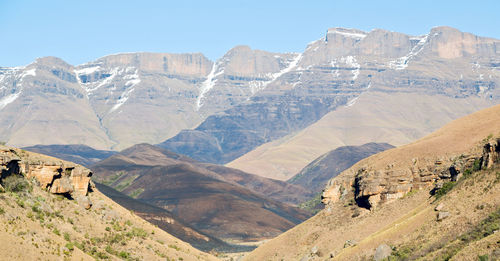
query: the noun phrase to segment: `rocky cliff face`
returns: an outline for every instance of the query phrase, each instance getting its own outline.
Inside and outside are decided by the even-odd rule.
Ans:
[[[490,168],[500,160],[500,138],[492,138],[497,135],[497,124],[499,105],[450,123],[438,131],[412,144],[396,149],[377,154],[360,162],[340,175],[330,180],[323,194],[323,203],[332,204],[339,201],[354,198],[358,206],[372,209],[377,207],[380,203],[387,202],[400,198],[411,191],[429,187],[433,185],[439,186],[448,181],[455,181],[461,178],[467,172]],[[461,144],[460,146],[451,143],[453,142]],[[469,136],[464,140],[465,133]]]
[[[76,199],[88,209],[92,205],[86,196],[92,185],[90,180],[92,175],[91,171],[79,165],[72,163],[32,153],[28,153],[24,151],[3,146],[0,149],[0,159],[1,177],[0,181],[12,175],[22,175],[29,179],[34,179],[38,183],[40,187],[54,194],[61,194]]]
[[[0,139],[20,147],[38,144],[86,144],[98,149],[121,149],[140,142],[157,143],[174,136],[184,129],[191,129],[163,144],[169,149],[211,162],[228,162],[262,144],[296,132],[315,122],[327,113],[346,106],[353,106],[365,93],[424,93],[430,95],[440,95],[457,99],[481,98],[485,103],[497,101],[500,57],[498,40],[481,37],[446,27],[436,27],[424,36],[412,36],[378,29],[368,32],[353,29],[333,28],[328,30],[325,37],[309,44],[303,53],[276,54],[239,45],[213,63],[201,54],[135,53],[111,55],[75,67],[53,57],[40,58],[28,66],[16,68],[0,68],[0,123],[5,127],[0,132]],[[206,152],[214,153],[213,157],[203,158]],[[200,146],[200,153],[192,146]]]
[[[429,34],[417,37],[381,30],[374,30],[368,33],[357,30],[337,28],[329,29],[325,37],[308,45],[304,53],[298,55],[286,70],[262,90],[254,95],[246,102],[237,105],[223,112],[210,116],[195,129],[184,131],[160,145],[166,148],[187,155],[199,160],[220,163],[227,163],[241,156],[262,144],[275,140],[300,130],[317,121],[329,112],[355,105],[361,96],[368,93],[379,92],[389,95],[396,93],[407,93],[431,95],[439,95],[456,99],[482,98],[485,107],[492,104],[489,100],[497,100],[500,96],[497,86],[500,76],[492,60],[500,60],[500,54],[495,51],[500,41],[491,39],[478,37],[447,27],[439,27],[431,30]],[[231,163],[230,166],[261,175],[272,177],[255,169],[256,162],[245,164],[248,160],[244,159],[239,163]],[[441,52],[437,46],[446,45],[461,55],[452,57]],[[274,172],[287,166],[279,166],[267,169]],[[449,46],[453,41],[462,43]],[[406,137],[412,140],[420,136]],[[291,173],[286,173],[289,179]]]

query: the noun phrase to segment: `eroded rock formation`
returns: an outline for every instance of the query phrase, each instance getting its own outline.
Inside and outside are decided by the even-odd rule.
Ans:
[[[475,170],[491,168],[492,166],[500,161],[500,139],[494,139],[485,143],[482,150],[478,150],[469,154],[462,154],[454,157],[442,158],[415,158],[410,162],[397,164],[393,163],[388,165],[383,169],[375,168],[370,165],[366,165],[356,168],[347,170],[347,173],[331,180],[322,194],[322,203],[327,204],[335,203],[345,198],[349,195],[354,198],[358,206],[370,209],[376,208],[378,204],[400,198],[412,190],[416,190],[427,187],[447,181],[455,181],[461,178],[464,173],[468,170]]]
[[[92,175],[91,171],[79,165],[34,153],[26,152],[25,151],[4,146],[0,146],[0,168],[1,172],[0,181],[5,178],[12,175],[22,175],[31,180],[35,180],[41,188],[55,194],[61,194],[75,199],[86,208],[90,208],[91,204],[86,196],[92,184],[90,179]]]

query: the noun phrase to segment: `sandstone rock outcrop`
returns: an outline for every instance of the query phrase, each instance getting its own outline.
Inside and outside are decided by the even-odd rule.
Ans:
[[[401,160],[397,160],[394,152],[389,156],[375,156],[354,166],[337,177],[330,180],[322,195],[322,203],[330,204],[349,197],[353,197],[358,206],[370,209],[376,208],[378,204],[400,198],[411,191],[429,187],[433,185],[438,187],[445,182],[458,180],[467,172],[490,168],[500,161],[500,138],[493,138],[492,134],[486,138],[465,150],[432,155],[429,151],[440,149],[417,145],[417,143],[406,146],[411,147],[422,148],[426,152],[417,152],[420,157],[410,158],[408,154]],[[443,136],[444,132],[452,132],[455,128],[445,126],[441,131],[421,140],[427,141],[432,140],[441,146],[445,145],[435,141]],[[488,109],[491,117],[497,115],[493,113],[498,106]],[[482,126],[487,126],[487,123],[482,123]],[[493,118],[487,121],[494,121]],[[456,126],[461,122],[457,121]]]
[[[35,180],[38,185],[43,189],[45,189],[51,193],[65,195],[79,200],[86,209],[90,208],[91,203],[86,196],[92,185],[91,180],[92,172],[89,170],[79,165],[34,153],[26,152],[25,151],[4,146],[0,146],[0,164],[1,174],[0,181],[5,178],[12,175],[22,175],[31,180]]]

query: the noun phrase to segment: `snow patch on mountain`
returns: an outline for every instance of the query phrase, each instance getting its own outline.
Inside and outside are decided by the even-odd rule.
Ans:
[[[358,32],[353,32],[348,29],[343,30],[338,28],[333,28],[335,29],[329,29],[327,32],[327,34],[336,34],[341,35],[345,37],[353,38],[358,39],[362,39],[366,37],[366,33]]]
[[[75,74],[80,75],[88,75],[94,73],[102,68],[98,65],[97,66],[93,66],[80,69],[76,69],[74,70]]]
[[[139,83],[138,69],[134,67],[117,67],[109,68],[105,69],[98,65],[92,66],[74,70],[78,82],[82,88],[86,91],[87,95],[91,95],[97,90],[101,88],[111,84],[115,80],[121,80],[119,79],[127,80],[125,86]],[[80,77],[86,75],[84,76],[89,76],[95,73],[107,74],[108,76],[99,80],[90,82],[91,81],[82,82]],[[116,89],[116,85],[109,90],[112,91]]]
[[[0,110],[1,110],[9,104],[15,101],[20,95],[22,91],[19,91],[19,92],[11,94],[8,95],[0,99]]]
[[[116,110],[122,106],[129,98],[131,93],[135,90],[134,86],[136,85],[134,84],[128,88],[120,95],[118,100],[114,106],[112,107],[108,113],[110,113]],[[141,81],[139,80],[137,83],[138,83]]]
[[[207,79],[203,82],[202,83],[200,87],[200,92],[197,99],[196,104],[196,108],[197,112],[201,107],[203,104],[202,103],[202,98],[203,100],[205,94],[214,87],[217,81],[216,77],[224,73],[224,69],[218,71],[219,69],[219,62],[215,62],[217,63],[214,63],[210,72],[207,77]]]
[[[356,97],[349,101],[346,106],[349,107],[353,106],[356,102],[358,100],[359,96],[357,97]]]
[[[352,72],[353,75],[351,79],[353,80],[353,81],[357,79],[360,73],[360,64],[359,64],[354,56],[348,56],[346,57],[341,57],[340,62],[344,63],[354,69]]]
[[[302,59],[303,55],[302,53],[294,53],[295,57],[289,62],[287,66],[278,72],[277,73],[273,73],[267,74],[270,76],[270,80],[262,82],[257,83],[259,84],[254,84],[252,89],[252,82],[251,85],[251,91],[252,95],[264,89],[270,84],[280,77],[284,74],[289,72],[296,67],[297,67],[298,62]]]
[[[411,50],[408,54],[393,61],[389,61],[389,68],[397,70],[402,70],[408,67],[408,61],[420,53],[423,49],[428,40],[429,36],[428,34],[423,36],[417,38],[417,37],[412,38],[410,39],[416,40],[418,39],[419,41]]]
[[[27,70],[22,73],[20,77],[21,82],[25,77],[30,76],[31,76],[35,77],[36,75],[36,70],[34,67],[33,69]]]

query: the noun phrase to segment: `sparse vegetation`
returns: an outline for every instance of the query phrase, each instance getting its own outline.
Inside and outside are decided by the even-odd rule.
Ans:
[[[117,190],[120,191],[126,190],[125,189],[131,185],[134,180],[139,176],[137,175],[133,176],[130,176],[125,178],[124,180],[120,181],[120,183],[113,187]]]
[[[2,184],[4,188],[6,191],[15,193],[27,191],[28,192],[32,191],[32,187],[30,183],[25,179],[23,175],[10,175],[2,180]]]
[[[299,205],[298,207],[311,213],[314,214],[318,213],[322,208],[321,197],[321,193],[317,193],[314,198],[311,199],[300,204]]]
[[[489,261],[489,256],[487,255],[479,255],[478,257],[479,261]]]
[[[144,188],[141,188],[137,189],[132,192],[131,192],[129,196],[133,198],[137,198],[140,194],[144,192]]]
[[[443,184],[442,188],[439,189],[435,192],[435,196],[436,200],[440,199],[441,197],[445,195],[450,191],[452,190],[456,183],[457,182],[450,181]]]

